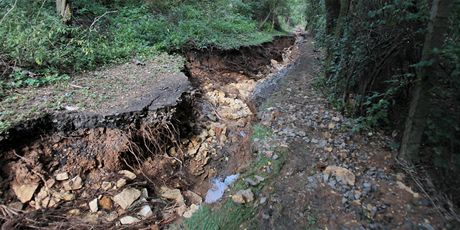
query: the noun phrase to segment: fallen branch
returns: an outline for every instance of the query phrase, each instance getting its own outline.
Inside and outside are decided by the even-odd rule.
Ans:
[[[95,18],[95,19],[92,23],[89,28],[89,31],[93,31],[93,28],[95,24],[105,16],[111,13],[115,13],[118,11],[108,11],[103,14]]]
[[[14,4],[13,5],[6,13],[0,21],[0,24],[2,24],[2,23],[7,16],[13,11],[17,4],[17,0],[15,0]]]

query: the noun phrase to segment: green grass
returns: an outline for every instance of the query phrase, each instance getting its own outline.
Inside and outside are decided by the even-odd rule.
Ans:
[[[222,207],[216,207],[212,208],[206,205],[202,206],[199,211],[194,214],[192,218],[185,220],[185,227],[188,229],[224,230],[243,229],[258,229],[258,220],[254,218],[257,212],[257,208],[253,204],[243,205],[236,204],[231,200],[230,199],[223,201]],[[280,156],[277,160],[273,160],[261,155],[259,156],[258,160],[253,163],[234,185],[230,186],[231,193],[235,193],[237,191],[249,188],[247,184],[244,182],[244,178],[252,177],[256,175],[264,177],[266,179],[255,187],[250,187],[256,196],[256,203],[257,201],[257,195],[264,187],[273,182],[273,180],[280,172],[287,158],[288,150],[285,148],[278,147],[273,151]],[[272,167],[272,173],[267,173],[264,169],[269,166]]]
[[[180,50],[186,46],[200,48],[215,47],[223,49],[230,49],[242,46],[253,45],[272,40],[272,36],[282,32],[259,31],[257,23],[248,17],[240,14],[233,8],[225,5],[226,1],[217,3],[211,2],[204,2],[198,3],[188,2],[170,7],[165,13],[153,12],[152,6],[128,1],[123,4],[104,5],[96,1],[79,1],[74,4],[76,24],[69,26],[62,24],[59,18],[54,11],[54,4],[50,1],[46,1],[42,7],[41,2],[19,1],[16,6],[4,19],[0,28],[0,48],[5,58],[12,62],[20,63],[21,67],[46,75],[43,71],[60,72],[69,72],[90,69],[106,64],[123,61],[133,57],[147,58],[155,55],[160,51],[169,51]],[[10,9],[14,1],[2,1],[0,5],[1,9]],[[93,24],[94,18],[107,12],[111,12]],[[5,16],[6,11],[1,11],[0,18]],[[84,23],[88,18],[92,20]]]
[[[258,124],[257,124],[253,126],[252,140],[258,139],[260,140],[265,139],[273,135],[272,130],[268,127]]]
[[[17,122],[2,118],[19,112],[11,107],[5,108],[5,101],[17,98],[16,92],[22,88],[38,88],[49,85],[53,85],[72,80],[71,76],[78,72],[95,69],[102,66],[129,61],[133,58],[144,60],[151,60],[165,52],[180,52],[188,48],[210,48],[231,49],[243,46],[257,45],[272,40],[273,36],[283,34],[282,32],[259,30],[257,23],[248,15],[241,14],[236,6],[232,6],[227,0],[209,1],[182,1],[181,5],[174,1],[146,1],[141,4],[137,1],[116,1],[112,4],[104,4],[99,1],[82,0],[74,2],[74,24],[64,25],[55,11],[54,1],[31,1],[19,0],[14,6],[15,0],[0,1],[0,9],[9,9],[0,11],[1,24],[0,29],[0,63],[8,63],[12,66],[18,67],[7,76],[0,76],[0,124],[0,133],[8,129],[10,125]],[[24,114],[15,114],[17,118],[24,117]],[[0,73],[4,67],[0,65]],[[12,101],[11,103],[23,104]]]
[[[242,224],[249,219],[254,215],[255,208],[251,205],[252,206],[247,206],[236,204],[232,200],[227,200],[221,208],[214,209],[214,210],[209,207],[205,206],[201,207],[200,210],[195,213],[192,218],[186,221],[185,225],[187,229],[194,230],[200,230],[204,229],[209,230],[229,230],[240,229]]]

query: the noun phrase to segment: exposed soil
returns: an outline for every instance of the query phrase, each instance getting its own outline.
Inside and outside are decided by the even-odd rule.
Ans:
[[[295,39],[291,37],[282,37],[260,46],[229,51],[197,50],[187,52],[189,76],[199,91],[192,90],[184,75],[175,71],[177,62],[165,63],[160,60],[145,63],[130,63],[76,77],[70,82],[38,89],[31,92],[17,92],[25,98],[16,111],[19,115],[24,113],[26,117],[14,118],[14,124],[0,139],[1,163],[1,194],[0,219],[3,229],[36,228],[66,229],[75,228],[128,228],[157,227],[166,225],[182,215],[189,215],[195,205],[199,205],[209,186],[207,180],[217,175],[237,172],[250,163],[250,124],[254,117],[250,96],[257,78],[261,78],[272,69],[273,60],[282,61],[282,54],[287,52]],[[225,69],[232,62],[245,59],[238,64]],[[116,200],[121,195],[125,201],[135,197],[132,202]],[[63,96],[70,96],[70,100],[60,101]],[[1,105],[14,108],[9,102]],[[58,104],[58,109],[48,104]]]
[[[211,151],[209,163],[199,162],[200,168],[205,167],[204,171],[196,173],[205,183],[196,183],[194,191],[204,197],[210,186],[206,181],[217,176],[225,176],[237,173],[248,167],[251,162],[252,156],[250,146],[252,127],[252,122],[255,117],[256,113],[251,97],[256,85],[257,81],[267,76],[271,73],[277,73],[281,66],[290,63],[289,54],[296,40],[294,36],[276,37],[272,42],[253,47],[243,47],[237,50],[187,50],[187,69],[190,74],[192,83],[200,86],[202,96],[197,100],[198,116],[198,123],[204,127],[205,131],[198,131],[203,136],[215,136],[220,140],[207,140],[207,149]]]

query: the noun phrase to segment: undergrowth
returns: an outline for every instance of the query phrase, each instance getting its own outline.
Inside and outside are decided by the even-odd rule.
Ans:
[[[38,87],[68,81],[74,73],[95,69],[101,66],[125,62],[150,60],[164,52],[173,53],[189,48],[208,48],[231,49],[243,46],[255,45],[272,40],[273,36],[285,33],[271,30],[260,30],[258,22],[252,19],[251,13],[243,14],[241,8],[244,3],[232,4],[228,0],[208,1],[97,1],[84,0],[73,1],[73,19],[71,24],[64,24],[55,10],[55,1],[48,0],[42,1],[6,0],[0,2],[0,73],[0,103],[15,103],[17,89],[26,88],[33,90]],[[13,122],[0,119],[0,133],[8,129]],[[0,118],[5,117],[5,113],[10,111],[0,111]]]
[[[215,47],[223,49],[235,48],[240,46],[258,44],[272,39],[272,35],[279,32],[261,31],[257,28],[257,23],[247,16],[239,14],[236,9],[222,3],[227,1],[214,2],[202,1],[196,2],[186,1],[161,12],[157,12],[156,5],[148,2],[126,1],[104,4],[98,1],[83,0],[74,2],[74,19],[71,25],[63,24],[55,11],[54,1],[43,1],[7,0],[0,3],[0,19],[2,19],[0,29],[0,49],[2,53],[0,57],[2,65],[13,73],[25,69],[32,72],[34,76],[24,81],[31,81],[35,78],[52,75],[92,69],[107,64],[128,60],[132,58],[146,59],[163,51],[177,51],[186,46],[193,46],[198,48]],[[25,85],[16,83],[15,79],[2,76],[2,92],[10,88]],[[14,84],[5,84],[5,80]]]

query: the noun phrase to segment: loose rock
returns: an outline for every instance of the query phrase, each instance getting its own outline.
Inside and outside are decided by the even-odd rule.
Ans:
[[[64,182],[63,185],[64,189],[67,191],[77,190],[82,188],[83,187],[82,182],[82,178],[79,176],[77,176],[72,179]]]
[[[56,175],[56,180],[59,181],[63,181],[69,179],[69,176],[67,172],[62,172],[64,173],[60,173]]]
[[[105,191],[107,191],[111,189],[113,185],[112,184],[111,182],[103,182],[101,186],[101,188]]]
[[[120,173],[119,174],[123,175],[126,179],[127,178],[131,180],[134,180],[137,176],[133,172],[126,170],[122,170],[118,172]]]
[[[118,204],[121,208],[126,209],[135,201],[141,196],[141,191],[138,190],[134,188],[127,188],[122,191],[122,192],[118,194],[113,197],[113,201]]]
[[[109,211],[113,209],[113,202],[109,197],[105,196],[103,196],[99,201],[99,205],[100,205],[102,209],[109,210]]]
[[[30,182],[32,183],[24,184],[20,184],[14,183],[12,184],[12,188],[15,194],[22,203],[25,203],[31,200],[35,192],[39,185],[39,183],[37,182]]]
[[[193,203],[190,207],[183,215],[184,218],[191,218],[195,212],[199,210],[200,206],[194,204]]]
[[[146,218],[147,218],[153,215],[153,213],[151,207],[148,205],[144,205],[146,206],[143,206],[141,210],[138,213],[138,215],[143,217]]]
[[[97,198],[95,199],[90,202],[89,201],[89,205],[90,211],[94,213],[98,211],[99,207],[98,206],[98,200]]]
[[[119,179],[116,183],[116,187],[119,188],[120,188],[126,185],[127,182],[126,179],[123,178]]]
[[[250,188],[246,190],[242,190],[238,191],[235,195],[232,196],[232,200],[236,203],[242,204],[249,203],[253,201],[254,201],[254,195]]]
[[[337,179],[339,181],[345,184],[352,186],[354,186],[355,182],[355,175],[349,170],[341,167],[333,166],[329,166],[324,170],[324,174],[329,176],[334,175]]]
[[[139,219],[131,216],[125,216],[120,219],[120,223],[123,225],[129,225],[137,223],[141,222],[140,221]]]

